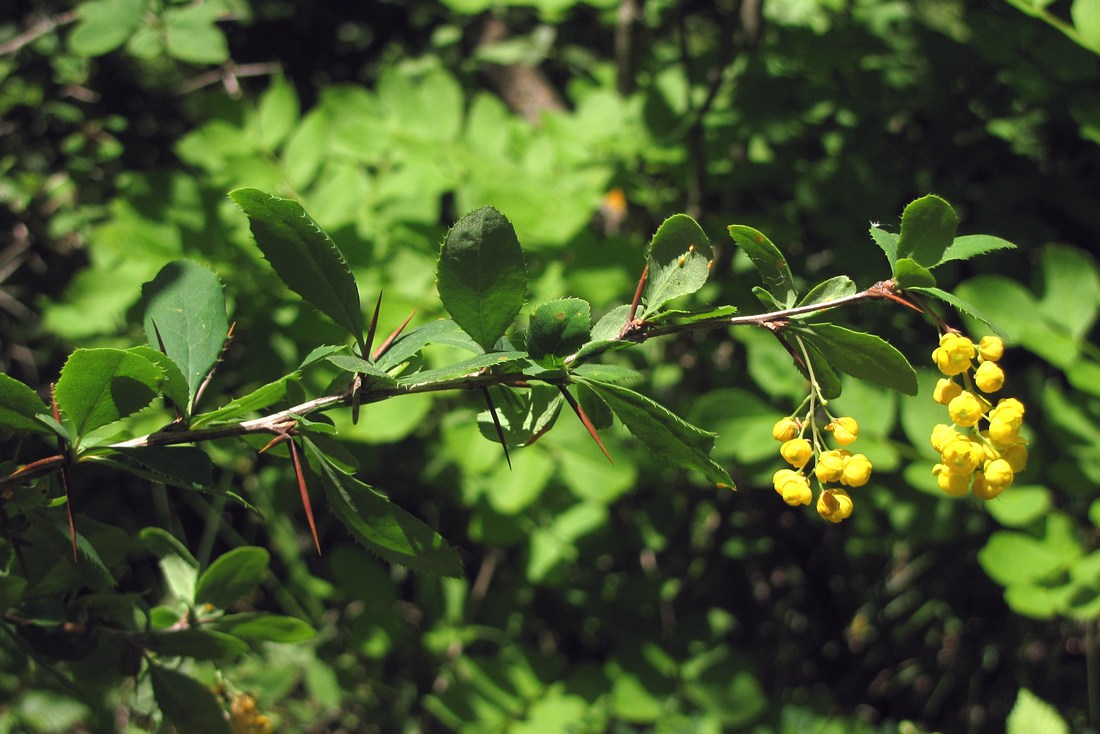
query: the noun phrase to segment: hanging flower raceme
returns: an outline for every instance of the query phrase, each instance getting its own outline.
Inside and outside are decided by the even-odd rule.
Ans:
[[[824,450],[822,433],[831,433],[836,443],[843,447],[851,445],[858,438],[859,426],[855,419],[847,416],[830,419],[827,424],[819,428],[815,417],[812,399],[811,404],[811,408],[804,418],[786,417],[775,423],[772,432],[773,438],[781,442],[780,454],[794,469],[779,469],[773,476],[773,486],[784,502],[791,506],[808,505],[813,499],[814,493],[811,487],[811,474],[817,481],[820,490],[816,507],[820,515],[831,522],[838,523],[850,516],[853,508],[852,500],[846,489],[828,484],[839,484],[843,487],[861,487],[869,482],[873,466],[865,455],[853,453],[846,448]]]
[[[997,336],[985,336],[976,346],[968,337],[950,331],[940,338],[939,346],[932,352],[932,360],[945,377],[939,380],[933,393],[933,399],[946,407],[952,424],[939,424],[932,430],[931,443],[942,459],[932,468],[939,488],[950,496],[958,497],[970,492],[982,499],[992,499],[1011,486],[1016,474],[1025,468],[1028,456],[1026,439],[1020,436],[1025,406],[1014,398],[1001,398],[994,404],[988,396],[1001,390],[1005,382],[1005,374],[998,362],[1004,354],[1004,342]]]

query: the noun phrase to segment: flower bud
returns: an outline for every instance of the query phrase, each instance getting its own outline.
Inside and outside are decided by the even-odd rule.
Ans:
[[[955,424],[962,427],[970,427],[975,425],[981,418],[983,411],[982,403],[975,395],[969,392],[964,392],[951,400],[948,406],[949,415]]]
[[[855,419],[850,417],[841,417],[830,423],[824,429],[832,432],[836,442],[842,446],[847,446],[854,442],[858,436],[859,426]]]
[[[845,462],[841,478],[841,482],[846,485],[852,487],[858,487],[866,485],[870,478],[873,468],[871,463],[865,455],[861,454],[855,454]]]
[[[1002,458],[1007,461],[1014,474],[1021,472],[1026,468],[1029,453],[1026,445],[1022,443],[1015,443],[1005,449],[1002,453]]]
[[[948,378],[939,379],[933,392],[933,399],[938,403],[942,405],[948,405],[952,399],[961,394],[963,388],[959,384]]]
[[[851,515],[853,508],[853,503],[848,493],[842,489],[829,489],[823,491],[817,502],[816,509],[823,518],[834,523],[839,523]]]
[[[772,428],[772,435],[775,440],[783,442],[793,439],[797,436],[800,429],[798,421],[790,417],[785,417],[778,421]]]
[[[991,361],[987,361],[980,364],[974,375],[974,381],[980,390],[986,393],[991,393],[996,392],[1002,388],[1004,384],[1005,378],[1004,372],[998,365]]]
[[[995,498],[1003,491],[1004,487],[996,487],[990,484],[980,472],[974,476],[974,480],[972,490],[973,494],[980,499],[988,501]]]
[[[1002,490],[1010,486],[1014,478],[1014,473],[1008,461],[1004,459],[996,459],[985,464],[984,471],[984,477],[986,482],[990,485],[991,489],[995,489]]]
[[[950,496],[957,497],[964,495],[969,490],[972,478],[972,474],[958,474],[951,472],[944,464],[937,464],[933,469],[933,473],[936,477],[937,481],[937,486],[944,492]]]
[[[931,442],[932,448],[938,452],[942,452],[943,449],[947,444],[961,436],[953,425],[943,424],[937,424],[933,429],[931,436]]]
[[[788,463],[797,468],[802,468],[808,463],[813,453],[810,443],[806,439],[796,438],[787,441],[783,443],[780,449],[780,454]]]
[[[822,483],[840,481],[844,468],[845,463],[851,452],[842,449],[822,452],[819,456],[815,465],[814,470],[816,476]]]
[[[982,337],[978,345],[978,350],[980,358],[985,361],[994,362],[998,361],[1003,356],[1004,348],[1004,344],[1000,337],[992,335]]]
[[[942,457],[943,465],[952,473],[969,475],[974,472],[985,458],[985,453],[981,444],[966,437],[960,437],[946,445],[942,451]]]

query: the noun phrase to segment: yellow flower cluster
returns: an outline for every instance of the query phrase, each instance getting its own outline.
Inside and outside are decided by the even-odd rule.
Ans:
[[[977,345],[961,334],[949,332],[941,337],[939,345],[932,353],[932,359],[944,377],[938,381],[933,394],[934,400],[947,407],[952,424],[938,424],[933,430],[930,443],[942,458],[933,470],[939,488],[950,496],[959,497],[970,491],[981,499],[992,499],[1011,485],[1016,474],[1025,468],[1028,456],[1027,441],[1020,435],[1025,405],[1013,398],[1001,398],[995,406],[987,396],[998,391],[1004,386],[1005,375],[998,363],[1004,352],[1003,340],[995,336],[984,336]],[[961,377],[963,385],[956,382],[955,377]],[[983,417],[988,425],[982,427]]]
[[[258,713],[255,700],[252,696],[243,693],[234,696],[230,704],[230,723],[233,734],[271,734],[273,726],[269,717]]]
[[[816,507],[819,514],[830,522],[838,523],[850,516],[853,508],[853,502],[845,487],[860,487],[868,483],[872,472],[872,464],[864,454],[854,454],[845,448],[823,450],[811,411],[805,424],[792,417],[783,418],[773,426],[772,437],[781,442],[780,454],[794,469],[779,469],[773,476],[773,486],[784,502],[791,506],[808,505],[814,499],[807,467],[813,459],[813,474],[821,488]],[[852,417],[839,417],[831,420],[822,430],[832,433],[834,440],[843,447],[853,444],[858,435],[858,423]],[[804,437],[805,427],[810,425],[812,441]],[[838,483],[843,486],[826,487],[826,483]]]

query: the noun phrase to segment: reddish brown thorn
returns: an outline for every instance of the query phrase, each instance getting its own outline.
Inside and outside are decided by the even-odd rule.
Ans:
[[[564,385],[557,385],[560,391],[567,402],[582,422],[588,432],[611,464],[615,463],[601,440],[595,427],[583,409],[573,396],[568,391]]]
[[[289,440],[289,447],[303,505],[307,518],[318,555],[322,554],[308,492],[297,449],[296,444],[293,440]]]
[[[281,443],[290,439],[288,433],[281,433],[277,435],[262,448],[257,452],[262,454]]]
[[[637,312],[645,285],[648,278],[649,266],[648,261],[639,279],[635,294],[634,294],[627,320],[628,325],[633,323]]]
[[[371,359],[375,361],[379,359],[386,353],[393,343],[402,332],[416,313],[415,309],[398,328],[394,330],[371,355]]]
[[[487,387],[482,389],[496,432],[502,446],[506,460],[510,470],[512,467],[509,453],[503,430],[489,391]]]
[[[383,295],[381,289],[368,327],[368,331],[362,357],[367,358],[371,351],[376,331],[379,314]]]

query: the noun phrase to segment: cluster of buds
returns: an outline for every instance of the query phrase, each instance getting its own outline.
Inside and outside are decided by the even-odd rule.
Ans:
[[[270,734],[273,730],[273,724],[269,717],[258,712],[255,700],[252,696],[243,693],[234,696],[230,704],[230,723],[233,734]]]
[[[855,442],[859,430],[857,422],[851,417],[832,418],[822,430],[832,433],[834,441],[843,448],[824,450],[811,411],[804,422],[792,417],[783,418],[773,426],[772,437],[781,442],[780,454],[794,469],[779,469],[773,476],[773,486],[784,502],[791,506],[808,505],[814,498],[808,466],[813,461],[813,474],[820,488],[816,508],[820,516],[837,524],[851,515],[853,503],[847,489],[863,486],[868,483],[872,472],[872,464],[864,454],[854,454],[845,447]],[[806,427],[810,428],[811,439],[805,437]],[[841,486],[825,486],[831,483]]]
[[[994,405],[988,395],[998,392],[1004,385],[1005,375],[998,363],[1004,351],[1003,341],[997,336],[984,336],[977,345],[961,334],[949,332],[941,337],[939,345],[932,353],[933,362],[945,377],[938,381],[932,397],[947,408],[952,424],[938,424],[933,430],[930,443],[942,458],[933,470],[939,488],[950,496],[959,497],[970,491],[981,499],[993,499],[1011,485],[1016,474],[1025,468],[1028,456],[1026,439],[1020,436],[1024,412],[1024,404],[1013,398],[1002,398]]]

